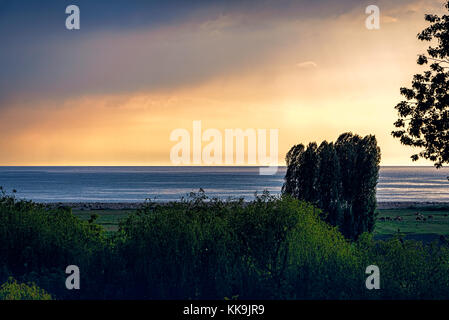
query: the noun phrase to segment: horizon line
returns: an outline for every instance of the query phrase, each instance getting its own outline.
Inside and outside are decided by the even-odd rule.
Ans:
[[[2,167],[182,167],[186,168],[193,167],[191,168],[198,167],[224,167],[222,168],[229,167],[250,167],[248,168],[255,167],[253,168],[269,167],[265,165],[0,165],[0,169]],[[382,165],[381,163],[380,167],[434,167],[437,169],[434,165],[415,165],[393,164],[388,164]],[[284,164],[283,165],[279,165],[276,167],[288,167]],[[442,168],[449,167],[449,166],[443,166]]]

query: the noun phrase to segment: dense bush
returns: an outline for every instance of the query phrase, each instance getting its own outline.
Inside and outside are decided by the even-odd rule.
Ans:
[[[0,282],[4,282],[10,274],[17,279],[26,282],[31,281],[44,288],[51,288],[52,293],[63,298],[68,292],[65,286],[65,269],[68,265],[77,264],[83,272],[84,284],[83,292],[77,292],[79,296],[89,296],[88,292],[99,284],[104,263],[105,252],[108,248],[100,226],[81,221],[74,216],[69,208],[60,208],[56,210],[47,210],[44,206],[27,201],[19,201],[12,197],[3,195],[0,200]]]
[[[234,297],[240,299],[384,299],[449,298],[449,249],[444,246],[425,246],[417,242],[396,239],[386,242],[373,240],[370,234],[364,234],[355,242],[348,242],[337,229],[321,220],[321,211],[312,205],[289,196],[275,197],[264,194],[251,202],[209,200],[202,192],[187,200],[165,204],[148,203],[122,221],[118,232],[106,238],[100,227],[91,222],[82,222],[65,209],[49,210],[39,205],[5,196],[0,199],[0,283],[6,282],[10,275],[21,282],[33,282],[57,299],[221,299]],[[79,265],[81,273],[81,290],[65,290],[65,267],[70,264]],[[381,274],[381,290],[367,290],[365,286],[365,268],[372,264],[379,266]],[[8,292],[23,291],[23,295],[13,294],[17,298],[28,298],[30,292],[39,292],[10,281],[4,288]]]
[[[369,135],[363,138],[351,133],[343,133],[334,144],[323,141],[318,148],[316,143],[310,143],[306,149],[302,143],[291,148],[286,157],[287,170],[282,190],[284,194],[289,194],[298,199],[312,203],[322,209],[324,213],[323,218],[329,223],[340,228],[339,229],[347,238],[355,240],[364,232],[372,232],[375,224],[376,194],[380,159],[380,152],[375,136]]]
[[[364,234],[357,243],[357,247],[364,261],[368,261],[372,264],[377,265],[381,271],[381,290],[372,290],[370,297],[374,298],[391,299],[449,299],[449,247],[435,243],[428,245],[424,245],[418,241],[404,241],[400,237],[396,237],[388,241],[373,241],[371,234]]]
[[[6,282],[0,286],[0,300],[51,300],[51,295],[44,290],[38,287],[33,283],[26,284],[22,283],[18,283],[17,281],[11,278]]]
[[[363,270],[357,266],[357,260],[351,247],[338,232],[319,219],[319,211],[312,206],[288,197],[280,199],[264,195],[245,205],[242,201],[226,202],[215,200],[206,203],[201,196],[189,201],[164,205],[147,205],[122,223],[119,233],[120,241],[117,254],[126,261],[126,282],[138,296],[148,298],[219,298],[235,296],[243,298],[324,298],[330,295],[337,297],[351,295],[354,283],[363,284]]]
[[[238,248],[235,236],[230,230],[230,214],[237,205],[233,204],[226,205],[218,200],[207,203],[198,197],[194,200],[164,205],[158,205],[149,203],[121,223],[117,236],[116,255],[122,259],[126,272],[124,281],[129,284],[129,289],[126,293],[126,297],[165,298],[223,298],[226,294],[231,295],[234,278],[238,271]]]

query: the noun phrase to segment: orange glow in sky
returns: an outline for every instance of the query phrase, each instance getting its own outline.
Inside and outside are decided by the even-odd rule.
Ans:
[[[48,86],[27,91],[19,91],[0,102],[0,165],[170,165],[170,150],[174,143],[169,140],[170,132],[178,127],[192,130],[192,121],[201,120],[205,129],[248,128],[279,129],[279,160],[282,165],[286,153],[293,144],[336,139],[340,133],[351,131],[362,135],[375,134],[382,151],[382,165],[412,165],[410,148],[404,147],[390,135],[396,116],[394,107],[401,99],[399,88],[410,84],[413,74],[421,69],[416,65],[416,56],[425,50],[427,44],[418,42],[415,35],[426,25],[422,15],[438,5],[439,1],[410,1],[408,6],[381,8],[381,30],[367,30],[363,24],[366,16],[361,5],[335,16],[264,20],[246,17],[250,12],[214,16],[198,23],[194,20],[172,25],[114,31],[100,30],[74,40],[75,51],[71,60],[74,70],[55,77],[53,83],[49,74]],[[72,90],[61,79],[77,77],[80,85]],[[422,160],[416,164],[432,165]]]

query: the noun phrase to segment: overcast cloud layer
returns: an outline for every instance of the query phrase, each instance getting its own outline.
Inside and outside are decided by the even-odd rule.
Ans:
[[[81,31],[69,31],[65,29],[65,6],[73,2],[59,1],[4,1],[0,2],[0,101],[5,106],[10,99],[28,99],[76,96],[90,94],[116,93],[158,89],[170,89],[206,81],[217,76],[241,71],[261,63],[275,51],[293,41],[300,43],[303,30],[280,32],[277,28],[277,22],[337,19],[341,15],[356,11],[361,13],[353,18],[363,20],[365,7],[371,1],[349,0],[338,1],[328,0],[304,1],[271,0],[215,1],[72,1],[81,9]],[[399,9],[409,10],[411,3],[433,3],[429,1],[412,1],[401,0],[392,2],[388,1],[378,1],[385,13],[391,11],[403,14]]]

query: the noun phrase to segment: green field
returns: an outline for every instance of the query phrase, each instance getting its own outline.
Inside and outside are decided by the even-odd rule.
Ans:
[[[379,214],[378,216],[374,233],[376,238],[381,239],[388,237],[399,232],[405,235],[405,239],[412,239],[417,240],[430,241],[438,239],[440,235],[449,235],[449,210],[441,210],[429,208],[424,209],[390,209],[378,210]],[[424,216],[427,220],[417,220],[418,215],[415,213],[419,213],[421,217]],[[398,216],[402,218],[402,221],[392,220]],[[390,218],[391,220],[382,221],[382,219]]]
[[[404,234],[406,239],[413,239],[417,240],[430,241],[438,239],[440,235],[449,235],[449,210],[437,210],[428,208],[426,209],[388,209],[378,210],[379,214],[377,218],[374,234],[376,238],[381,239],[389,238],[393,235],[399,233]],[[106,231],[112,232],[118,229],[118,222],[134,210],[73,210],[73,213],[78,217],[84,220],[88,220],[92,214],[98,214],[99,216],[96,222],[104,227]],[[416,221],[417,212],[426,218],[426,221]],[[392,220],[399,216],[403,219],[401,221]],[[382,218],[388,218],[392,219],[390,220],[382,221]],[[430,215],[434,218],[429,218]]]
[[[96,221],[96,223],[102,225],[106,231],[117,231],[119,222],[122,219],[126,218],[134,210],[84,210],[74,209],[72,212],[73,214],[83,220],[89,220],[92,214],[98,214],[99,216]]]

